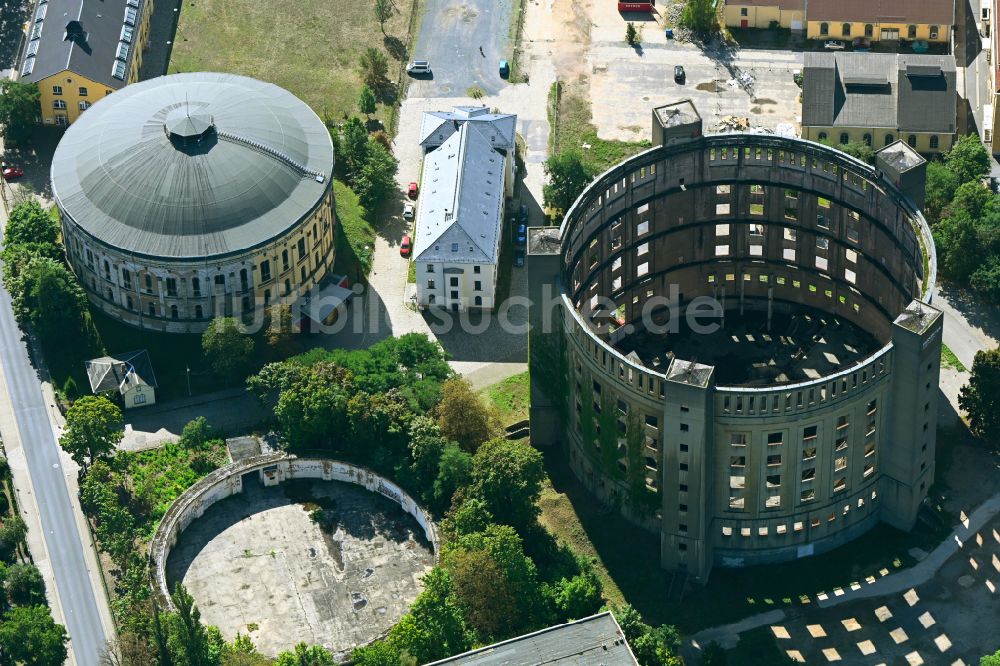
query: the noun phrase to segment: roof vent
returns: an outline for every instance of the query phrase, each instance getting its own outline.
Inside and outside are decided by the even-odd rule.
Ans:
[[[164,130],[174,145],[178,147],[196,145],[200,144],[204,139],[215,134],[214,117],[199,109],[193,111],[185,104],[174,109],[167,114],[164,123]]]

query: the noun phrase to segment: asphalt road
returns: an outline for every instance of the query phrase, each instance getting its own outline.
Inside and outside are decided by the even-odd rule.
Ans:
[[[499,60],[512,58],[509,35],[512,16],[512,0],[428,0],[420,31],[410,55],[410,59],[430,61],[432,76],[417,78],[410,84],[409,97],[465,97],[469,88],[478,85],[488,95],[495,95],[507,83],[499,76]]]
[[[0,287],[0,358],[31,479],[46,544],[77,666],[96,666],[107,639],[100,617],[97,603],[84,557],[82,544],[88,541],[78,530],[59,458],[59,450],[47,412],[37,375],[29,360],[28,352],[13,314],[10,294]]]

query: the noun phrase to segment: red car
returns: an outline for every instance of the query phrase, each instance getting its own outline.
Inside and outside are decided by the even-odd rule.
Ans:
[[[410,182],[408,186],[407,192],[410,199],[416,199],[418,195],[418,186],[416,182]]]
[[[400,249],[400,256],[406,258],[410,256],[412,249],[411,239],[409,235],[404,235],[401,242]]]
[[[23,176],[24,174],[23,170],[19,168],[11,166],[5,166],[2,171],[2,176],[5,181],[10,181]]]

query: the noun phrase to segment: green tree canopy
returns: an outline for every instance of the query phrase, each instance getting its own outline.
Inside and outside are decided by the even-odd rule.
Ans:
[[[33,256],[20,266],[16,279],[7,285],[12,297],[14,310],[19,320],[29,322],[46,342],[54,342],[78,336],[85,318],[86,297],[78,282],[63,263],[49,258]]]
[[[457,491],[471,481],[473,464],[471,455],[460,448],[457,444],[449,442],[445,447],[440,458],[437,475],[433,484],[434,509],[440,513],[450,506]]]
[[[958,179],[959,183],[977,182],[983,179],[990,171],[990,157],[977,133],[960,137],[944,156],[944,161],[949,170],[953,172]]]
[[[541,453],[526,443],[498,438],[484,443],[473,456],[472,482],[467,491],[467,497],[481,498],[498,522],[523,530],[534,522],[539,512],[537,505],[545,475]]]
[[[462,377],[453,377],[444,382],[441,387],[441,399],[436,409],[439,427],[443,436],[449,440],[456,441],[465,451],[474,452],[484,442],[499,435],[502,431],[499,414],[495,407],[485,402],[472,388],[470,383]]]
[[[9,566],[6,571],[4,586],[9,603],[22,606],[45,605],[46,603],[44,582],[38,568],[31,564],[20,563]]]
[[[385,53],[376,47],[372,46],[367,48],[360,58],[360,63],[363,75],[364,83],[374,90],[381,90],[387,82],[388,64],[388,59]]]
[[[707,33],[714,32],[717,27],[716,14],[716,5],[714,0],[687,0],[685,4],[679,21],[681,25],[699,33]]]
[[[547,207],[559,210],[564,213],[569,210],[575,200],[591,182],[594,174],[585,166],[579,153],[574,150],[568,150],[549,157],[544,164],[544,170],[548,180],[543,189],[544,202]]]
[[[971,431],[978,436],[995,442],[1000,436],[1000,349],[976,352],[968,384],[961,389],[959,395],[959,407],[968,414]]]
[[[22,143],[30,137],[34,127],[36,118],[40,117],[40,92],[36,84],[4,80],[0,84],[0,129],[4,138],[10,145]]]
[[[958,178],[942,161],[934,160],[928,163],[926,173],[924,214],[931,225],[937,224],[944,210],[951,203],[958,188],[961,184]]]
[[[363,84],[359,97],[358,105],[359,111],[367,116],[369,116],[375,112],[376,108],[376,98],[374,93],[371,88]],[[388,0],[377,0],[377,2],[388,2]]]
[[[292,450],[330,446],[330,433],[343,433],[349,430],[347,415],[348,403],[353,391],[350,373],[331,362],[322,362],[309,367],[299,367],[291,384],[281,392],[275,410],[275,414]]]
[[[335,662],[332,654],[327,650],[321,646],[316,645],[310,646],[304,643],[300,643],[295,646],[293,650],[282,652],[278,657],[274,666],[334,666]]]
[[[367,208],[372,209],[387,200],[396,189],[395,176],[398,170],[398,161],[383,144],[368,136],[365,161],[354,179],[353,187],[363,205]]]
[[[416,663],[423,664],[466,651],[472,647],[471,635],[466,626],[461,609],[452,597],[453,587],[449,573],[440,567],[435,567],[423,579],[424,589],[411,606],[409,611],[392,630],[386,642],[399,654],[405,654],[416,660]]]
[[[385,29],[385,23],[390,20],[393,14],[394,7],[391,0],[375,0],[374,5],[374,10],[375,16],[385,37],[386,34]]]
[[[78,400],[67,410],[65,427],[59,441],[62,448],[68,452],[76,463],[82,467],[88,464],[106,457],[113,453],[124,437],[122,413],[118,406],[103,396],[84,396]]]
[[[973,272],[984,262],[986,249],[980,242],[980,234],[973,219],[964,213],[944,218],[934,230],[934,240],[938,252],[939,264],[942,274],[947,278],[961,282],[967,281]]]
[[[195,449],[200,448],[210,441],[215,438],[215,431],[203,415],[191,420],[184,426],[180,435],[178,443],[183,447],[189,449]]]
[[[979,666],[1000,666],[1000,650],[992,655],[983,656],[980,660]]]
[[[202,624],[200,612],[195,603],[193,598],[181,583],[177,583],[171,596],[176,612],[165,615],[165,622],[168,647],[175,666],[214,666],[216,660],[212,658],[213,638],[212,633]]]
[[[202,350],[211,367],[216,374],[226,377],[234,377],[243,373],[249,368],[255,346],[253,338],[242,331],[240,323],[234,318],[230,317],[214,318],[202,335]]]
[[[4,279],[8,284],[20,271],[21,267],[34,257],[43,257],[58,261],[62,260],[62,248],[59,242],[59,225],[45,209],[34,198],[12,208],[4,233],[4,247],[1,255],[4,263]]]
[[[68,636],[64,627],[55,623],[48,608],[41,605],[16,607],[7,612],[0,621],[0,649],[6,657],[14,663],[24,666],[60,666],[66,661],[68,654],[67,648]]]

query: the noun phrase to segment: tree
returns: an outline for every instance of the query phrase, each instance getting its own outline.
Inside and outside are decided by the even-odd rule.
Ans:
[[[985,248],[980,244],[979,233],[972,218],[963,214],[944,218],[934,230],[935,245],[938,251],[941,273],[950,279],[962,282],[967,281],[970,275],[981,265],[985,258],[983,254]]]
[[[717,27],[716,16],[716,6],[714,0],[687,0],[681,15],[679,23],[683,26],[699,33],[709,33],[714,31]]]
[[[100,657],[99,666],[149,666],[156,663],[156,653],[148,638],[142,634],[128,631],[121,633],[118,638],[108,642]]]
[[[466,651],[471,647],[471,637],[459,606],[453,598],[453,586],[449,573],[441,567],[435,567],[423,579],[424,589],[411,606],[409,611],[392,630],[386,642],[392,647],[394,652],[411,657],[420,665]],[[398,658],[394,665],[399,663]]]
[[[995,196],[980,181],[972,181],[961,184],[956,190],[948,209],[948,215],[965,215],[974,220],[980,218],[993,201]]]
[[[537,505],[545,475],[541,453],[526,443],[499,438],[485,442],[473,456],[472,481],[466,496],[481,498],[499,523],[510,525],[519,530],[523,530],[534,522],[539,512]]]
[[[961,137],[944,156],[944,161],[949,170],[955,174],[960,184],[981,181],[990,171],[990,157],[977,133]]]
[[[465,501],[451,510],[441,525],[443,534],[448,538],[453,538],[486,530],[495,521],[484,500],[473,498]]]
[[[991,350],[980,351],[976,353],[968,384],[960,389],[959,407],[968,414],[971,431],[979,437],[992,441],[1000,437],[1000,348]]]
[[[576,150],[567,150],[549,157],[544,164],[544,169],[549,181],[543,188],[543,194],[544,202],[547,207],[556,209],[565,213],[592,180],[594,175],[590,169],[584,165],[581,155]]]
[[[719,643],[712,641],[706,645],[701,655],[699,663],[700,666],[727,666],[728,659],[725,649],[721,647]]]
[[[591,615],[596,612],[602,603],[602,583],[594,570],[591,568],[570,578],[563,578],[555,585],[555,592],[553,600],[560,615],[560,620],[564,621],[583,618]]]
[[[367,131],[361,120],[353,115],[345,123],[341,131],[341,152],[337,154],[342,157],[345,164],[346,174],[349,183],[353,184],[367,160],[367,152],[369,144]]]
[[[434,509],[440,513],[450,506],[457,490],[468,484],[471,479],[473,463],[471,455],[464,451],[455,443],[449,443],[443,450],[438,467],[438,471],[433,486]]]
[[[68,636],[64,627],[55,623],[47,607],[40,605],[16,607],[7,612],[0,623],[0,649],[7,658],[23,666],[60,666],[66,661],[68,654],[67,648]]]
[[[635,26],[631,21],[627,23],[625,40],[629,46],[633,46],[637,43],[638,39],[638,33]]]
[[[441,388],[441,399],[436,409],[436,413],[441,434],[449,440],[456,441],[465,451],[474,452],[484,442],[499,435],[502,430],[498,411],[492,406],[487,404],[472,388],[468,381],[460,377],[454,377],[444,382]]]
[[[376,110],[376,98],[374,93],[370,87],[366,85],[363,85],[359,97],[358,106],[360,112],[370,117]],[[376,0],[376,8],[379,2],[388,2],[388,0]]]
[[[204,354],[215,373],[224,377],[234,377],[246,371],[249,366],[254,349],[254,339],[243,332],[239,323],[235,318],[230,317],[214,318],[202,335],[202,348]]]
[[[171,596],[176,612],[166,616],[167,643],[175,666],[211,666],[209,633],[201,622],[201,616],[193,598],[181,583],[177,583]]]
[[[992,655],[983,656],[980,660],[979,666],[1000,666],[1000,650]]]
[[[9,145],[21,143],[30,137],[36,120],[40,115],[40,92],[36,84],[5,80],[0,83],[0,124],[2,135]]]
[[[386,36],[385,27],[385,23],[392,18],[394,8],[391,0],[375,0],[374,7],[374,12],[384,36]]]
[[[78,400],[67,410],[65,427],[59,441],[62,448],[67,451],[78,465],[85,468],[87,464],[104,458],[113,453],[124,437],[122,413],[118,406],[103,396],[84,396]]]
[[[360,58],[360,63],[363,74],[363,79],[364,83],[374,90],[381,90],[387,82],[388,64],[388,58],[381,50],[373,46],[367,48]]]
[[[295,347],[292,310],[290,303],[278,302],[268,308],[268,316],[269,324],[265,336],[268,346],[277,353],[283,356],[291,354]]]
[[[840,151],[868,164],[874,164],[875,158],[875,152],[872,146],[863,143],[852,142],[845,144],[841,144],[837,147]]]
[[[298,643],[292,651],[287,651],[280,653],[274,666],[334,666],[335,661],[332,654],[321,646],[309,646],[304,643]]]
[[[281,391],[275,413],[282,430],[292,450],[329,446],[331,434],[347,432],[350,426],[347,416],[348,405],[353,389],[349,372],[329,362],[321,362],[310,367],[298,368],[297,375],[287,387]]]
[[[970,277],[970,283],[971,287],[990,301],[994,303],[1000,303],[1000,256],[992,255],[981,265],[974,271]]]
[[[202,447],[216,436],[214,430],[203,415],[191,420],[184,426],[180,435],[178,443],[184,448],[189,449],[197,449]]]
[[[682,662],[678,656],[678,652],[680,645],[680,636],[675,627],[667,625],[662,625],[659,627],[650,629],[638,637],[631,644],[632,648],[637,660],[646,666],[683,666]]]
[[[224,646],[221,654],[220,666],[268,666],[272,665],[272,660],[260,654],[249,636],[238,633],[233,642]]]
[[[59,225],[45,209],[34,199],[15,205],[11,211],[8,222],[4,230],[4,247],[2,253],[4,264],[4,280],[9,283],[27,261],[34,257],[44,257],[58,261],[62,260],[63,254],[59,239]]]
[[[367,144],[366,158],[354,182],[354,188],[362,204],[367,208],[371,209],[376,207],[389,198],[390,194],[394,193],[396,188],[395,176],[398,170],[398,162],[392,154],[380,143],[369,136]]]
[[[15,313],[20,320],[29,322],[45,341],[53,342],[70,338],[78,339],[83,321],[86,305],[86,297],[78,282],[63,263],[50,258],[32,256],[19,269],[16,279],[7,285],[12,296]]]
[[[45,585],[39,570],[34,565],[20,563],[14,564],[7,568],[4,586],[9,603],[21,606],[46,605],[45,590]]]
[[[951,202],[960,184],[958,177],[941,161],[933,160],[928,163],[926,171],[925,196],[924,213],[931,225],[937,224],[943,211]]]
[[[18,515],[12,515],[5,518],[2,525],[0,525],[0,560],[7,562],[12,561],[19,545],[24,539],[27,533],[26,525]]]

